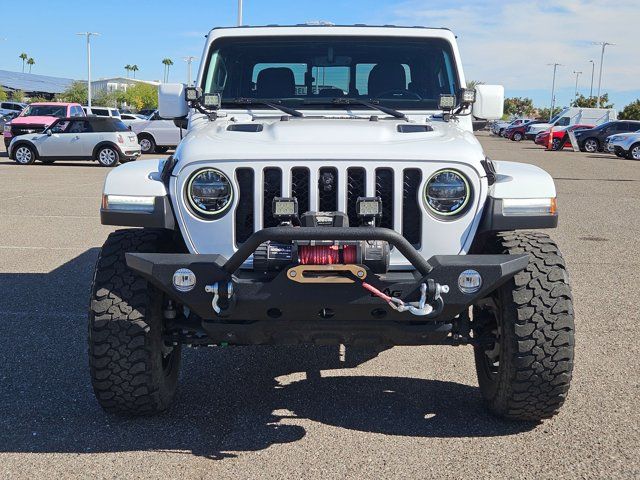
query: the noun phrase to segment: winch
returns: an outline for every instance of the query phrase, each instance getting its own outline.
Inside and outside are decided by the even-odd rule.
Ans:
[[[299,240],[285,243],[275,242],[265,242],[256,249],[253,256],[253,265],[254,271],[265,273],[270,272],[276,272],[293,265],[345,265],[349,264],[366,265],[373,273],[385,273],[389,270],[390,256],[390,248],[388,242],[376,240],[350,241],[315,240]],[[306,212],[297,219],[297,202],[290,200],[292,204],[283,206],[288,199],[276,198],[274,202],[274,215],[285,223],[296,221],[303,227],[322,227],[349,228],[349,218],[344,212]],[[362,215],[365,222],[375,225],[376,212],[381,211],[380,200],[376,197],[367,203],[366,199],[359,199],[358,205],[368,207],[368,211]],[[371,204],[376,205],[373,213]]]

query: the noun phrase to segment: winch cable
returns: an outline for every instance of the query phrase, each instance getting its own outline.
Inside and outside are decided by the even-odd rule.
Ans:
[[[382,299],[393,309],[399,312],[403,312],[408,311],[414,315],[419,316],[426,316],[434,312],[434,308],[426,302],[427,288],[426,284],[422,283],[420,288],[421,292],[421,298],[419,302],[407,303],[398,298],[387,295],[372,285],[364,281],[360,281],[363,287],[374,295]]]

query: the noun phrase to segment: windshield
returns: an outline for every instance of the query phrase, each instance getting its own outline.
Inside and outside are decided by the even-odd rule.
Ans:
[[[37,116],[49,116],[61,118],[66,117],[67,109],[66,105],[32,105],[25,108],[25,109],[21,115],[22,117]]]
[[[299,37],[253,37],[249,39],[222,39],[213,44],[204,71],[202,88],[207,93],[221,93],[223,107],[232,107],[237,99],[258,99],[276,101],[295,108],[317,108],[350,109],[352,105],[330,101],[336,98],[350,98],[374,101],[391,108],[406,109],[436,110],[440,94],[455,94],[460,88],[450,43],[441,39],[427,39],[364,37]]]

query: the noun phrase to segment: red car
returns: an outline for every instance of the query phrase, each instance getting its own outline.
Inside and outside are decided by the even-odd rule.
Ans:
[[[593,125],[576,124],[571,126],[555,129],[553,131],[553,135],[552,146],[553,150],[560,150],[565,147],[572,147],[568,136],[568,132],[593,128]],[[548,147],[550,130],[546,130],[537,134],[535,138],[535,143],[546,148]]]

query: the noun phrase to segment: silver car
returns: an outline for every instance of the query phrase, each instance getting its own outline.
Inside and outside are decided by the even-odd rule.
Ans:
[[[605,144],[605,151],[616,154],[616,156],[635,160],[640,160],[640,130],[637,131],[612,135],[607,138]]]

